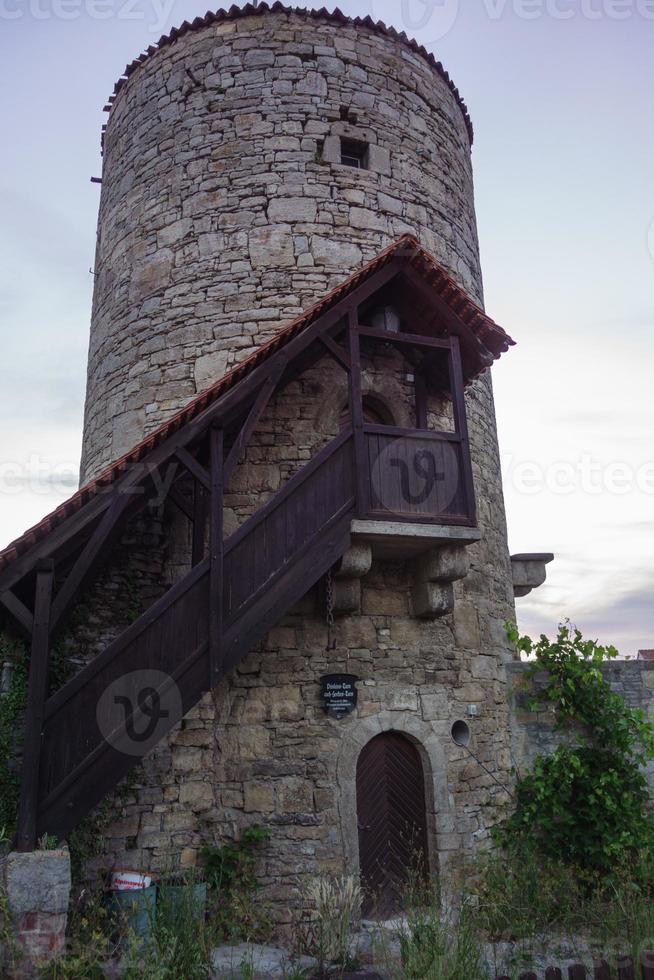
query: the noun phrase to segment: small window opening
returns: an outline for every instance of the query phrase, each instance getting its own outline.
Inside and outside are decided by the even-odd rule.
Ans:
[[[364,423],[375,425],[393,426],[395,422],[390,412],[387,408],[368,396],[364,396],[362,400],[363,416]],[[342,409],[339,418],[339,430],[342,431],[350,422],[351,418],[349,404]]]
[[[367,162],[368,148],[367,144],[359,141],[342,139],[341,142],[341,164],[359,169],[367,169]]]

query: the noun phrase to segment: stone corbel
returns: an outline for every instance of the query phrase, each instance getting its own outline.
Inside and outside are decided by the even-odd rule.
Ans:
[[[338,614],[359,613],[361,608],[361,578],[369,572],[372,564],[372,549],[368,543],[363,542],[352,545],[343,556],[339,567],[334,576],[333,584],[334,612]]]
[[[546,579],[546,565],[553,561],[554,557],[553,553],[530,553],[511,555],[512,578],[515,597],[522,597],[527,595],[544,583]]]
[[[413,564],[411,590],[414,615],[421,618],[438,618],[452,611],[454,606],[453,582],[466,576],[469,569],[469,561],[466,546],[454,544],[432,549],[415,559]]]

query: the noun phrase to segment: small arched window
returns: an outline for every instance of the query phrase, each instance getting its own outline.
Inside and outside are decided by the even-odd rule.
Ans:
[[[375,399],[367,396],[362,400],[363,412],[363,418],[365,423],[376,425],[394,425],[394,420],[391,414],[386,407]],[[348,404],[342,410],[339,417],[339,431],[342,431],[350,422],[350,409]]]

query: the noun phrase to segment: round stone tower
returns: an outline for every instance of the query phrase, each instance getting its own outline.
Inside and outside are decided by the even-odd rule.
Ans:
[[[423,49],[385,26],[328,13],[286,9],[278,4],[208,15],[174,32],[131,65],[117,85],[105,133],[81,480],[93,477],[284,324],[406,231],[414,233],[478,302],[482,299],[470,156],[472,131],[466,108],[444,69]]]
[[[412,232],[478,304],[483,302],[470,163],[472,128],[464,105],[443,67],[410,40],[383,26],[330,13],[287,9],[277,4],[208,15],[174,32],[128,67],[116,88],[105,135],[82,467],[83,480],[91,478],[388,245]],[[187,855],[209,839],[232,839],[254,821],[267,825],[273,835],[262,877],[280,925],[288,926],[297,875],[359,867],[357,769],[364,748],[378,736],[389,736],[383,751],[404,753],[400,771],[422,771],[429,867],[441,870],[448,856],[484,838],[505,801],[510,768],[504,659],[508,659],[504,624],[514,613],[491,380],[488,370],[466,389],[466,408],[480,539],[469,547],[470,572],[454,584],[454,606],[436,619],[424,618],[412,598],[415,569],[411,562],[376,560],[362,574],[359,613],[339,616],[331,641],[319,590],[291,610],[281,610],[276,626],[185,719],[182,729],[143,761],[142,786],[125,822],[109,833],[117,867],[165,865],[170,850]],[[224,528],[229,535],[325,443],[335,438],[349,397],[343,368],[320,362],[278,393],[247,460],[233,473],[225,500]],[[381,353],[367,359],[361,375],[363,396],[383,395],[396,425],[410,428],[415,375]],[[327,716],[318,697],[322,678],[337,671],[359,678],[357,710],[341,720]],[[180,566],[189,559],[184,519],[174,514],[170,522],[180,532]],[[468,718],[474,757],[450,734]]]

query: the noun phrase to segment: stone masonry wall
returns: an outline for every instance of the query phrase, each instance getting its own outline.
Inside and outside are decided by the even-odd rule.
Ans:
[[[514,662],[507,667],[510,690],[511,747],[512,763],[518,770],[529,768],[538,754],[551,755],[563,737],[553,729],[553,718],[549,709],[531,713],[526,706],[527,695],[522,682],[527,667],[526,663]],[[615,660],[603,667],[604,674],[613,691],[623,696],[632,707],[640,708],[654,718],[654,662],[631,660]],[[654,763],[649,763],[647,771],[648,780],[654,791]]]
[[[340,25],[290,12],[256,14],[190,33],[150,57],[120,90],[107,123],[99,216],[82,467],[83,481],[129,448],[282,326],[403,233],[414,232],[478,302],[482,298],[474,208],[469,139],[461,109],[447,83],[423,57],[404,43],[362,26]],[[368,143],[368,170],[341,166],[338,146],[341,135]]]
[[[161,870],[176,861],[193,864],[201,843],[234,840],[251,823],[264,823],[273,833],[261,865],[262,898],[272,900],[279,925],[289,925],[301,878],[319,872],[356,870],[358,859],[353,791],[357,753],[369,739],[382,730],[395,729],[415,739],[422,752],[426,778],[432,871],[438,871],[450,855],[485,839],[506,804],[506,794],[466,751],[455,746],[450,737],[451,724],[461,717],[471,721],[473,753],[505,784],[510,766],[503,667],[495,650],[491,627],[458,593],[454,616],[434,623],[412,618],[406,576],[402,565],[378,564],[364,580],[362,615],[342,618],[336,625],[337,649],[326,653],[327,632],[318,596],[311,593],[222,684],[185,718],[179,731],[147,758],[125,798],[119,819],[107,830],[105,864]],[[358,708],[339,722],[326,716],[319,702],[319,676],[324,673],[345,670],[360,676]],[[467,704],[478,705],[478,717],[467,719]]]

